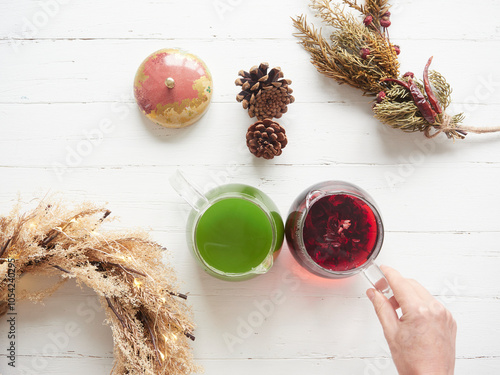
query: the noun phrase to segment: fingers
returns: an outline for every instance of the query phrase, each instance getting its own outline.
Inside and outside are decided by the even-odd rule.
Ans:
[[[429,292],[428,290],[423,287],[420,283],[415,280],[411,279],[407,279],[407,280],[413,287],[418,296],[422,299],[426,301],[433,300],[434,298]]]
[[[399,272],[387,266],[380,266],[385,275],[394,293],[395,298],[402,310],[403,314],[407,313],[415,304],[416,297],[418,299],[422,298],[420,294],[421,292],[413,283],[401,276]],[[421,285],[420,287],[425,290]]]
[[[395,311],[399,309],[400,307],[398,302],[395,297],[396,296],[392,296],[389,300],[392,306]]]
[[[398,317],[395,311],[393,306],[389,300],[378,291],[374,289],[368,289],[366,293],[373,305],[377,316],[383,328],[386,338],[393,337],[397,330],[399,321]]]

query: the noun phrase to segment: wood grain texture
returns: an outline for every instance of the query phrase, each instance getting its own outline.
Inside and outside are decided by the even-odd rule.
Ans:
[[[452,311],[459,324],[456,374],[488,375],[500,372],[500,236],[498,187],[500,183],[500,135],[468,136],[465,141],[427,140],[420,134],[405,134],[382,126],[372,116],[370,99],[319,75],[292,35],[290,16],[308,12],[306,0],[244,2],[239,0],[95,1],[76,2],[48,0],[0,1],[0,212],[8,212],[18,199],[30,206],[48,193],[73,201],[90,200],[106,204],[118,219],[107,224],[109,229],[144,228],[169,249],[164,259],[175,267],[182,291],[189,292],[197,328],[193,352],[208,374],[396,374],[380,326],[364,293],[369,284],[361,275],[345,280],[323,280],[307,274],[295,263],[285,246],[270,273],[245,282],[229,283],[211,278],[198,267],[186,246],[184,225],[189,208],[168,184],[168,178],[179,167],[205,191],[221,183],[238,182],[258,186],[272,197],[285,217],[294,198],[310,184],[336,178],[353,182],[369,191],[381,209],[386,229],[384,247],[378,260],[419,281]],[[429,56],[434,55],[433,68],[443,73],[454,89],[452,113],[465,111],[467,125],[497,126],[500,109],[500,21],[500,2],[495,0],[465,1],[401,0],[392,8],[391,38],[401,46],[401,72],[412,70],[419,77]],[[68,283],[42,306],[19,302],[18,372],[6,367],[6,321],[0,323],[0,374],[32,374],[75,375],[108,373],[112,366],[112,338],[93,292]],[[149,53],[163,47],[181,47],[202,57],[213,73],[215,88],[212,107],[198,124],[181,130],[169,130],[153,125],[140,114],[133,99],[132,84],[136,68]],[[282,120],[290,142],[280,157],[271,161],[257,160],[244,147],[245,129],[253,122],[234,99],[239,89],[233,85],[238,72],[262,61],[281,67],[292,83],[296,100]],[[80,332],[66,341],[61,335],[67,325],[75,323]],[[26,279],[22,287],[35,288],[49,280]]]

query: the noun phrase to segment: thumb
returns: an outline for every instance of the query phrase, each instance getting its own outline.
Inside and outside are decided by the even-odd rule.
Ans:
[[[392,305],[388,299],[375,289],[368,289],[366,293],[373,305],[377,316],[380,322],[385,333],[386,337],[391,336],[396,332],[399,323],[399,319]]]

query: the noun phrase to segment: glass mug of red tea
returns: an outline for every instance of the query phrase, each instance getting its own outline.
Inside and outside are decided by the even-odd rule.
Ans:
[[[221,279],[230,281],[245,280],[267,272],[272,267],[274,260],[279,253],[284,239],[284,228],[283,221],[275,204],[265,193],[251,186],[240,184],[229,184],[218,186],[203,194],[195,186],[188,182],[181,172],[177,171],[170,179],[171,186],[187,201],[192,208],[187,222],[187,240],[196,259],[206,272]]]
[[[363,272],[370,282],[389,299],[394,295],[384,275],[380,269],[374,262],[380,251],[383,242],[384,232],[383,225],[379,211],[374,201],[367,192],[353,184],[340,181],[326,181],[312,186],[301,194],[294,202],[290,210],[285,229],[286,237],[290,250],[297,262],[313,274],[323,277],[332,279],[348,277]]]

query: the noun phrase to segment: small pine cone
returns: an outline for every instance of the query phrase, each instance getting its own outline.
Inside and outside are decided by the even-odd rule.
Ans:
[[[262,157],[266,159],[271,159],[282,154],[282,149],[287,145],[287,139],[285,129],[277,123],[269,119],[265,119],[258,121],[249,127],[246,137],[247,141],[247,145],[251,153],[258,157]]]
[[[278,66],[268,71],[269,63],[262,63],[258,66],[252,67],[249,72],[241,70],[239,73],[240,77],[235,82],[236,86],[241,86],[242,90],[236,97],[237,101],[242,103],[243,108],[247,109],[250,117],[256,117],[260,120],[267,118],[280,118],[282,114],[287,111],[287,105],[294,102],[294,97],[290,94],[294,91],[288,86],[293,82],[291,80],[283,78],[283,73]]]

